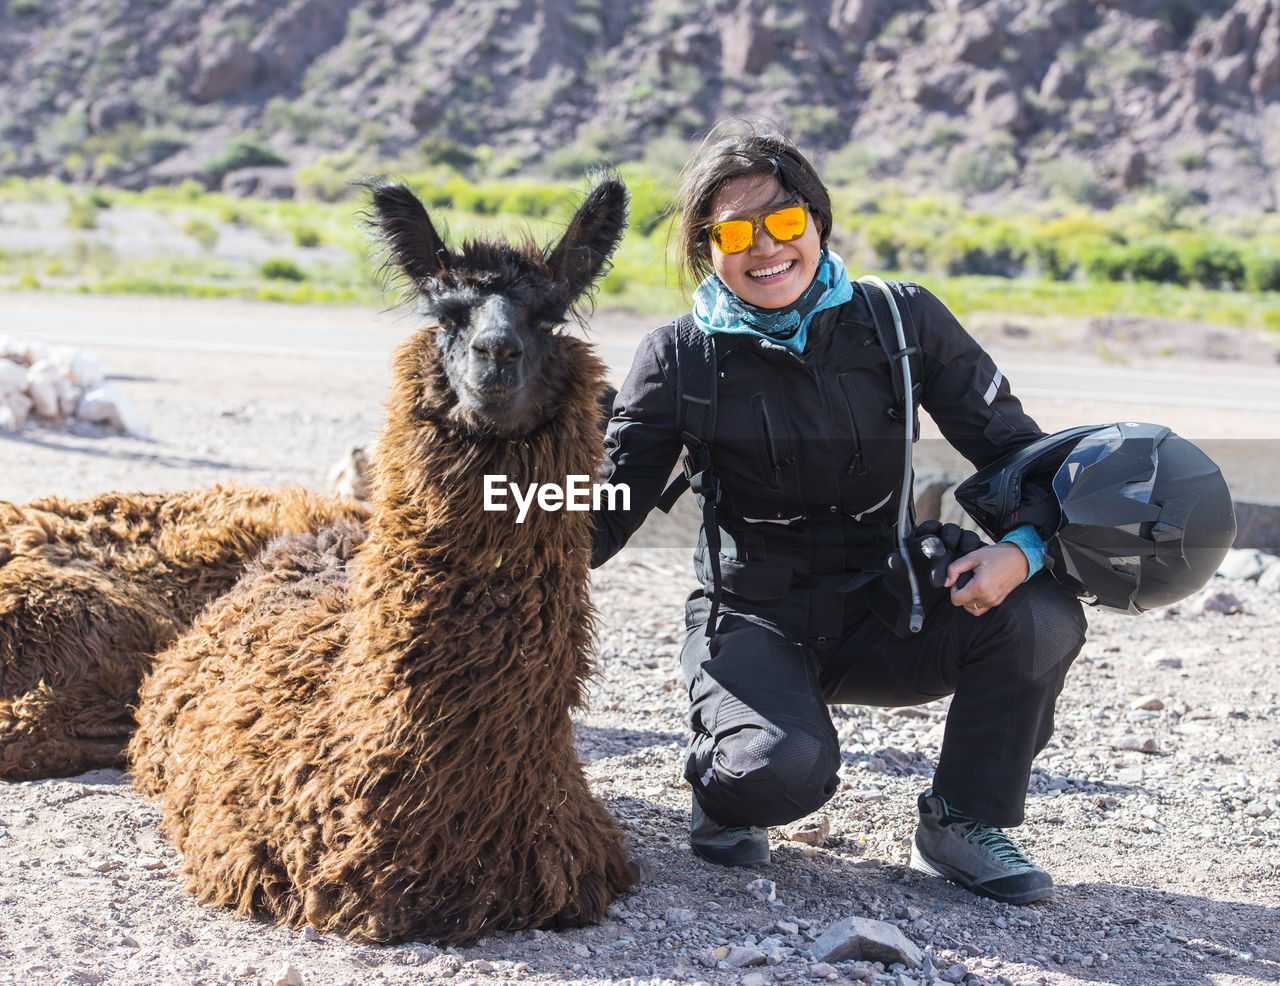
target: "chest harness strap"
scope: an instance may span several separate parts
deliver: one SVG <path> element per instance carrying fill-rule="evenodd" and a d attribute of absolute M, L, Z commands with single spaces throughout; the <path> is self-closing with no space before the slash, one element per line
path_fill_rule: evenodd
<path fill-rule="evenodd" d="M 720 532 L 716 516 L 716 508 L 720 499 L 720 487 L 713 471 L 710 450 L 714 435 L 716 410 L 716 356 L 713 338 L 697 326 L 691 314 L 686 314 L 676 321 L 676 381 L 679 404 L 677 422 L 686 451 L 682 460 L 682 474 L 672 481 L 658 500 L 658 507 L 667 513 L 686 488 L 693 492 L 701 509 L 711 582 L 706 588 L 711 605 L 705 631 L 707 637 L 713 636 L 721 599 Z"/>

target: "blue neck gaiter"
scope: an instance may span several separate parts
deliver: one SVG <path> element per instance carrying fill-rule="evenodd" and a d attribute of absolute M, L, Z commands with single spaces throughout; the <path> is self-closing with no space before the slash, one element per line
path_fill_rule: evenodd
<path fill-rule="evenodd" d="M 713 273 L 703 280 L 694 293 L 693 315 L 700 328 L 708 334 L 719 332 L 754 335 L 772 340 L 800 354 L 804 351 L 809 324 L 818 312 L 845 304 L 852 296 L 852 289 L 842 259 L 824 247 L 813 279 L 803 293 L 791 304 L 779 309 L 761 308 L 742 301 Z"/>

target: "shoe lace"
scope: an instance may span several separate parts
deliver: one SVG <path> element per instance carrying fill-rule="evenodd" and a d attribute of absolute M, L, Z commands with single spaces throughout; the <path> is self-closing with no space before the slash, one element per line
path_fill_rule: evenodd
<path fill-rule="evenodd" d="M 988 826 L 971 819 L 953 816 L 961 834 L 968 841 L 975 843 L 988 851 L 992 857 L 1002 864 L 1012 867 L 1033 865 L 1030 860 L 1001 829 Z"/>

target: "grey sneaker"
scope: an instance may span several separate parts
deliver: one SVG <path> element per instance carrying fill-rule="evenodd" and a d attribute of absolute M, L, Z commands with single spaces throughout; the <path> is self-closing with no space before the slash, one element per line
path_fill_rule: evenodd
<path fill-rule="evenodd" d="M 693 852 L 704 859 L 722 866 L 739 867 L 756 867 L 770 864 L 771 858 L 766 829 L 756 827 L 733 827 L 719 825 L 706 814 L 695 796 L 693 800 L 690 839 L 690 845 Z"/>
<path fill-rule="evenodd" d="M 1054 886 L 1049 874 L 1031 862 L 1000 829 L 985 825 L 955 810 L 929 788 L 917 798 L 920 818 L 913 843 L 910 868 L 924 873 L 949 879 L 977 894 L 1005 903 L 1024 904 L 1054 896 Z"/>

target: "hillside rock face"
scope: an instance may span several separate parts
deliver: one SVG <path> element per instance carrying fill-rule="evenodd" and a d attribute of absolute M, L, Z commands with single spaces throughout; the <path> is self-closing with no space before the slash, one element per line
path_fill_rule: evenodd
<path fill-rule="evenodd" d="M 972 197 L 1034 198 L 1053 192 L 1098 205 L 1156 188 L 1229 210 L 1276 209 L 1280 199 L 1280 0 L 714 0 L 693 6 L 648 0 L 43 0 L 0 4 L 0 171 L 138 184 L 194 178 L 214 186 L 224 174 L 210 165 L 231 138 L 250 135 L 296 167 L 327 153 L 388 157 L 423 145 L 425 153 L 485 151 L 506 169 L 573 174 L 594 155 L 620 160 L 639 156 L 658 139 L 689 141 L 723 115 L 761 115 L 775 119 L 840 180 L 896 177 L 913 189 L 948 187 Z"/>

